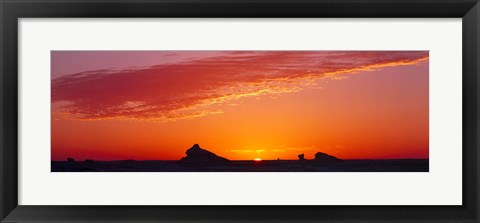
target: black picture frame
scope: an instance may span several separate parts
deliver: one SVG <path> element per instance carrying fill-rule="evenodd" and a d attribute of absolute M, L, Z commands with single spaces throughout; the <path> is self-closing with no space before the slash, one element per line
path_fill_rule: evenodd
<path fill-rule="evenodd" d="M 276 0 L 127 0 L 0 0 L 1 25 L 0 80 L 1 84 L 0 99 L 1 106 L 0 121 L 0 222 L 242 222 L 432 222 L 479 222 L 480 187 L 479 182 L 479 100 L 480 6 L 477 0 Z M 18 94 L 18 18 L 45 18 L 47 17 L 62 18 L 85 17 L 91 18 L 152 17 L 201 17 L 224 18 L 230 17 L 287 18 L 295 17 L 402 18 L 462 18 L 463 70 L 462 78 L 463 90 L 463 205 L 459 206 L 290 206 L 103 206 L 30 206 L 18 205 Z"/>

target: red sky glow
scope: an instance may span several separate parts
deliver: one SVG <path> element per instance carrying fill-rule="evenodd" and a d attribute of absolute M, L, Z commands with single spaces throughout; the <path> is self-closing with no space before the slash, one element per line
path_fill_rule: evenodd
<path fill-rule="evenodd" d="M 114 160 L 125 159 L 148 160 L 176 160 L 185 155 L 185 151 L 197 142 L 203 148 L 230 159 L 295 159 L 299 153 L 305 153 L 306 158 L 312 158 L 314 153 L 320 151 L 345 159 L 428 158 L 429 135 L 428 120 L 429 84 L 428 51 L 51 51 L 52 91 L 52 160 L 64 160 L 68 157 L 79 159 Z"/>

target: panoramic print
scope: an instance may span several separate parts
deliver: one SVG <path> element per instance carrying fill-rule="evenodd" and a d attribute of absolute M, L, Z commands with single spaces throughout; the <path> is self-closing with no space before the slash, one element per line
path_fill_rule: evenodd
<path fill-rule="evenodd" d="M 51 51 L 51 172 L 429 172 L 429 51 L 188 51 Z"/>

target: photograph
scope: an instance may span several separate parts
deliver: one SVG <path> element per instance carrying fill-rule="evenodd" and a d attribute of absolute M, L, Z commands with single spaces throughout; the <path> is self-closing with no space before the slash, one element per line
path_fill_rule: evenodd
<path fill-rule="evenodd" d="M 326 0 L 211 1 L 203 0 L 94 1 L 90 0 L 0 0 L 0 105 L 0 223 L 95 222 L 288 223 L 363 223 L 367 222 L 438 223 L 480 223 L 480 104 L 480 0 L 376 0 L 372 1 Z"/>
<path fill-rule="evenodd" d="M 222 50 L 83 51 L 77 50 L 55 50 L 50 52 L 51 78 L 51 172 L 429 172 L 429 51 L 362 51 Z"/>

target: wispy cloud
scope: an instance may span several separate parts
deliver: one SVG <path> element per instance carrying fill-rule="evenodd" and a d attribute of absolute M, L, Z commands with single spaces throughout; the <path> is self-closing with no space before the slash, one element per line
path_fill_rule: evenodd
<path fill-rule="evenodd" d="M 97 70 L 61 76 L 52 80 L 52 99 L 54 110 L 64 118 L 86 120 L 117 119 L 126 119 L 156 121 L 168 121 L 192 118 L 221 113 L 216 105 L 225 104 L 234 104 L 242 98 L 264 95 L 277 95 L 297 91 L 317 85 L 319 79 L 328 77 L 337 80 L 343 79 L 345 74 L 381 69 L 385 67 L 415 64 L 428 59 L 428 51 L 237 51 L 231 51 L 216 57 L 198 58 L 192 60 L 146 67 L 108 70 Z M 176 51 L 176 54 L 189 52 Z"/>

